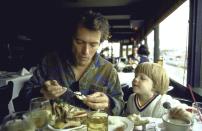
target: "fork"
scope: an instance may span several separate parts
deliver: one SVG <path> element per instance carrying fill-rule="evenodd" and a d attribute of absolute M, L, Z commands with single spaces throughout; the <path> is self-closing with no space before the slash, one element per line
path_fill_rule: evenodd
<path fill-rule="evenodd" d="M 72 96 L 76 96 L 79 100 L 81 100 L 85 99 L 86 96 L 81 93 L 82 92 L 76 91 L 75 92 L 66 87 L 63 87 L 64 90 L 65 88 L 65 90 L 70 92 L 74 95 Z"/>

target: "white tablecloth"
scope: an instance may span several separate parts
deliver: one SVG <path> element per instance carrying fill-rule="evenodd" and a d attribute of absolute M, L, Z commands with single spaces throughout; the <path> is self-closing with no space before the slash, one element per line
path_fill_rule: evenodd
<path fill-rule="evenodd" d="M 12 101 L 14 99 L 17 97 L 18 97 L 20 91 L 23 86 L 24 82 L 28 80 L 29 80 L 32 75 L 33 74 L 27 74 L 22 76 L 17 74 L 18 73 L 13 73 L 9 72 L 11 73 L 6 73 L 0 74 L 0 89 L 3 86 L 8 85 L 6 84 L 10 81 L 12 81 L 14 85 L 13 84 L 13 89 L 12 98 L 8 106 L 10 114 L 12 112 L 14 112 L 14 107 Z"/>

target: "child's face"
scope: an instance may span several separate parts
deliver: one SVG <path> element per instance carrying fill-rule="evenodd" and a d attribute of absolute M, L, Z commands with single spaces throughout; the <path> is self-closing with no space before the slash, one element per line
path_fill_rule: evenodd
<path fill-rule="evenodd" d="M 140 73 L 136 74 L 134 79 L 133 80 L 132 84 L 133 88 L 133 92 L 134 92 L 141 95 L 153 93 L 155 91 L 151 90 L 153 89 L 153 82 L 148 76 L 143 73 Z"/>

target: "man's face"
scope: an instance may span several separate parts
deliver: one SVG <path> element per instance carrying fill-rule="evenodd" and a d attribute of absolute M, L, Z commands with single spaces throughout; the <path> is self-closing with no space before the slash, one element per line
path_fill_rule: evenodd
<path fill-rule="evenodd" d="M 79 26 L 75 35 L 73 39 L 73 48 L 72 50 L 76 60 L 76 65 L 83 66 L 90 64 L 98 48 L 99 48 L 101 36 L 101 32 L 99 31 L 93 31 L 81 26 Z"/>

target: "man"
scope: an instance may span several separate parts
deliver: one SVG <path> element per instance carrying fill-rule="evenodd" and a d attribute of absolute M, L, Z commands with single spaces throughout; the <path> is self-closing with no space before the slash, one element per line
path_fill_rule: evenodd
<path fill-rule="evenodd" d="M 47 98 L 52 100 L 60 98 L 70 104 L 78 106 L 85 108 L 89 108 L 95 110 L 101 109 L 107 111 L 113 115 L 119 115 L 122 110 L 124 105 L 123 100 L 123 95 L 117 73 L 112 64 L 101 57 L 96 53 L 98 49 L 101 42 L 108 38 L 109 31 L 109 27 L 108 22 L 101 14 L 90 11 L 83 15 L 74 19 L 73 24 L 69 30 L 71 33 L 66 37 L 71 37 L 71 44 L 67 43 L 65 50 L 58 53 L 53 53 L 44 58 L 41 65 L 37 69 L 34 73 L 33 77 L 26 83 L 20 94 L 21 96 L 25 96 L 23 102 L 29 103 L 30 99 L 41 95 Z M 74 91 L 79 91 L 86 96 L 84 103 L 75 98 L 73 94 Z"/>
<path fill-rule="evenodd" d="M 139 64 L 146 62 L 149 62 L 149 58 L 148 57 L 150 53 L 146 45 L 142 45 L 138 48 L 138 52 L 137 52 L 140 58 Z"/>

